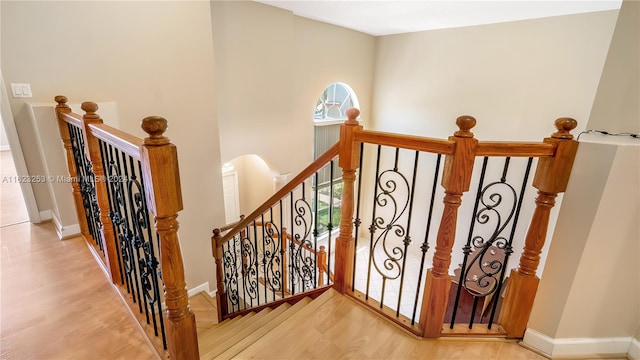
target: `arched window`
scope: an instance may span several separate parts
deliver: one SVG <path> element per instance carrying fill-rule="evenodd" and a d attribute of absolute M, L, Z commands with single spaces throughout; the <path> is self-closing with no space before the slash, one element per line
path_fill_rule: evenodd
<path fill-rule="evenodd" d="M 344 83 L 337 82 L 329 85 L 323 92 L 317 100 L 314 115 L 314 159 L 318 158 L 340 139 L 340 126 L 347 120 L 346 111 L 352 107 L 359 107 L 357 98 L 351 87 Z M 340 205 L 343 187 L 341 167 L 334 163 L 333 174 L 333 182 L 331 182 L 331 170 L 327 167 L 318 172 L 317 183 L 314 187 L 314 192 L 318 194 L 317 225 L 318 235 L 320 239 L 331 229 L 338 229 L 340 221 Z M 328 218 L 330 213 L 332 219 Z"/>
<path fill-rule="evenodd" d="M 352 107 L 359 107 L 358 101 L 356 95 L 349 85 L 340 82 L 336 82 L 329 85 L 323 92 L 317 100 L 314 115 L 314 160 L 321 155 L 339 140 L 340 125 L 347 119 L 346 110 Z"/>
<path fill-rule="evenodd" d="M 347 120 L 346 110 L 352 107 L 359 107 L 356 95 L 348 84 L 337 82 L 329 85 L 323 92 L 317 101 L 315 110 L 314 119 L 317 122 L 340 120 Z"/>

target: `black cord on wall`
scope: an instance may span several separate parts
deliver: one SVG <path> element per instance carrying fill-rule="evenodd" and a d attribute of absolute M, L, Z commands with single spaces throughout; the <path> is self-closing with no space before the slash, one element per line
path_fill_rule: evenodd
<path fill-rule="evenodd" d="M 636 139 L 640 138 L 640 134 L 631 133 L 627 132 L 619 133 L 610 133 L 606 131 L 589 129 L 589 130 L 582 131 L 577 137 L 576 140 L 580 140 L 579 139 L 582 134 L 596 133 L 604 135 L 615 136 L 628 136 Z"/>

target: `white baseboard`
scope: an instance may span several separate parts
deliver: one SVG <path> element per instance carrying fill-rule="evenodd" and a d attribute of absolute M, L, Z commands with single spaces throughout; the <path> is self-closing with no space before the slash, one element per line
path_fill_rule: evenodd
<path fill-rule="evenodd" d="M 202 291 L 204 291 L 208 294 L 210 293 L 209 286 L 209 282 L 205 282 L 205 283 L 199 285 L 195 287 L 188 290 L 188 296 L 191 297 Z"/>
<path fill-rule="evenodd" d="M 11 149 L 10 150 L 10 145 L 0 145 L 0 151 L 10 151 Z"/>
<path fill-rule="evenodd" d="M 51 210 L 45 210 L 39 212 L 41 222 L 42 221 L 47 221 L 52 220 L 53 216 L 53 214 Z"/>
<path fill-rule="evenodd" d="M 628 356 L 633 360 L 640 360 L 640 340 L 633 338 L 628 352 Z"/>
<path fill-rule="evenodd" d="M 57 216 L 51 210 L 47 210 L 40 213 L 42 218 L 40 219 L 45 220 L 42 214 L 48 212 L 49 218 L 53 221 L 56 231 L 59 240 L 63 240 L 67 238 L 75 236 L 80 234 L 80 229 L 79 224 L 74 224 L 66 226 L 63 226 Z"/>
<path fill-rule="evenodd" d="M 577 357 L 627 354 L 632 346 L 632 337 L 591 338 L 563 338 L 555 339 L 533 330 L 527 328 L 522 343 L 526 346 L 538 351 L 551 358 L 558 357 Z M 637 345 L 639 342 L 634 339 Z"/>

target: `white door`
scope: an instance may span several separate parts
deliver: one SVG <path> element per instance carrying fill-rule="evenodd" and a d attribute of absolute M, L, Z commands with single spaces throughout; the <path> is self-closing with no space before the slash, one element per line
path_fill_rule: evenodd
<path fill-rule="evenodd" d="M 240 216 L 240 210 L 238 188 L 238 172 L 232 172 L 222 173 L 223 183 L 224 204 L 225 208 L 225 219 L 227 224 L 238 221 Z"/>

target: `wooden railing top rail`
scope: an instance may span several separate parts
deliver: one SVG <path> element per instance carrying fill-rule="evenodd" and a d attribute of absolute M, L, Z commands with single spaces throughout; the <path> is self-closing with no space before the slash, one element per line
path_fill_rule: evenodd
<path fill-rule="evenodd" d="M 313 174 L 318 171 L 330 161 L 339 154 L 339 143 L 336 143 L 317 159 L 302 171 L 254 211 L 248 215 L 234 226 L 229 232 L 217 240 L 217 247 L 232 239 L 234 235 L 241 231 L 245 227 L 251 223 L 256 218 L 266 211 L 278 201 L 284 197 Z M 222 231 L 219 229 L 214 229 L 214 235 Z"/>
<path fill-rule="evenodd" d="M 144 143 L 143 139 L 137 137 L 103 123 L 95 123 L 91 124 L 88 124 L 88 126 L 94 136 L 116 147 L 137 160 L 140 160 L 140 148 Z M 77 127 L 82 128 L 83 126 L 83 116 L 71 111 L 69 112 L 59 112 L 60 119 Z M 60 97 L 58 100 L 63 101 Z"/>
<path fill-rule="evenodd" d="M 456 144 L 452 141 L 432 138 L 409 135 L 390 133 L 368 130 L 354 132 L 355 141 L 367 143 L 396 147 L 405 149 L 422 151 L 447 155 L 452 155 Z"/>
<path fill-rule="evenodd" d="M 68 123 L 81 128 L 82 126 L 82 115 L 77 114 L 72 112 L 67 112 L 69 113 L 60 113 L 61 119 Z"/>
<path fill-rule="evenodd" d="M 487 156 L 534 157 L 553 156 L 555 152 L 556 148 L 553 144 L 543 143 L 510 142 L 496 142 L 480 141 L 476 149 L 476 156 Z"/>
<path fill-rule="evenodd" d="M 356 141 L 372 144 L 390 146 L 404 149 L 421 151 L 446 155 L 451 155 L 454 151 L 455 145 L 454 141 L 425 137 L 382 132 L 369 130 L 356 131 L 354 135 Z M 523 157 L 532 157 L 553 156 L 555 152 L 555 146 L 551 144 L 539 142 L 511 142 L 489 141 L 479 141 L 475 151 L 476 156 L 500 156 Z"/>
<path fill-rule="evenodd" d="M 105 142 L 114 146 L 137 160 L 140 160 L 140 147 L 144 144 L 142 139 L 105 124 L 89 124 L 88 126 L 93 136 Z"/>

